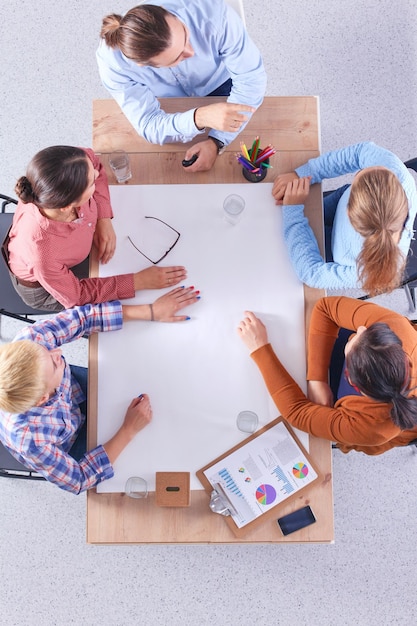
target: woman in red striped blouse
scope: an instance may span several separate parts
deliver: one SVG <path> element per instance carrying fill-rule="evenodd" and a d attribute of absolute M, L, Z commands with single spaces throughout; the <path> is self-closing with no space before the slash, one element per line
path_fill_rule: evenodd
<path fill-rule="evenodd" d="M 106 173 L 98 157 L 92 150 L 66 146 L 52 146 L 38 152 L 29 164 L 26 175 L 19 179 L 15 188 L 19 201 L 9 235 L 8 252 L 13 285 L 25 302 L 33 308 L 53 311 L 57 311 L 77 305 L 103 302 L 134 297 L 136 291 L 143 289 L 156 289 L 174 286 L 186 278 L 186 269 L 180 266 L 160 267 L 152 266 L 139 272 L 101 278 L 78 278 L 72 269 L 87 258 L 94 243 L 97 247 L 100 262 L 105 263 L 111 259 L 115 251 L 116 239 L 111 220 L 113 216 Z"/>

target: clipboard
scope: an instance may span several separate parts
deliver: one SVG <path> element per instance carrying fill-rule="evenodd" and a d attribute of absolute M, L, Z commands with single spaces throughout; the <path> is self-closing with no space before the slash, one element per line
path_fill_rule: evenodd
<path fill-rule="evenodd" d="M 298 497 L 301 491 L 307 490 L 311 484 L 323 477 L 291 428 L 281 417 L 279 417 L 196 472 L 197 476 L 207 493 L 219 498 L 226 503 L 227 512 L 223 513 L 225 521 L 236 536 L 241 536 L 271 517 L 277 516 L 277 509 L 280 505 Z"/>

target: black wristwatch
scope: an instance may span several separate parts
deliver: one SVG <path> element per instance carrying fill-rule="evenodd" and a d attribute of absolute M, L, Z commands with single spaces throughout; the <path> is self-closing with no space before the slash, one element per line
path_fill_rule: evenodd
<path fill-rule="evenodd" d="M 222 154 L 224 152 L 225 148 L 225 144 L 220 140 L 212 136 L 208 135 L 208 139 L 210 139 L 214 142 L 217 147 L 217 151 L 218 155 Z"/>

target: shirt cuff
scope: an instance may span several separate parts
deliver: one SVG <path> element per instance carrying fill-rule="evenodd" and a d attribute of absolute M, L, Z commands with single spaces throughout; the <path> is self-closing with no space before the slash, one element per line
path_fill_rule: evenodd
<path fill-rule="evenodd" d="M 295 171 L 300 178 L 303 178 L 309 176 L 313 176 L 311 183 L 316 182 L 312 173 L 310 169 L 309 163 L 308 162 L 295 169 Z"/>
<path fill-rule="evenodd" d="M 89 482 L 86 488 L 90 488 L 114 476 L 114 469 L 102 444 L 84 454 L 82 461 L 87 464 L 94 477 L 93 485 Z"/>

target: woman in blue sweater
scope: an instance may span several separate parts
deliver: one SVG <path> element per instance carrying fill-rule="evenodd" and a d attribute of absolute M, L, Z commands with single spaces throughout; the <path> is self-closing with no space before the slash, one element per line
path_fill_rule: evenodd
<path fill-rule="evenodd" d="M 328 289 L 361 288 L 372 295 L 391 291 L 399 286 L 413 233 L 413 225 L 417 210 L 417 193 L 414 179 L 402 162 L 395 155 L 371 142 L 364 142 L 331 152 L 310 160 L 292 172 L 280 175 L 275 180 L 272 192 L 277 204 L 283 204 L 284 235 L 291 259 L 300 280 L 312 287 Z M 324 198 L 324 217 L 326 233 L 326 260 L 320 253 L 316 239 L 304 214 L 304 203 L 308 195 L 310 183 L 318 183 L 325 179 L 338 177 L 350 173 L 355 173 L 352 184 L 343 186 Z"/>

